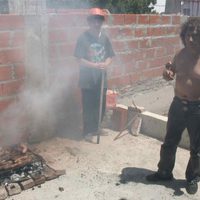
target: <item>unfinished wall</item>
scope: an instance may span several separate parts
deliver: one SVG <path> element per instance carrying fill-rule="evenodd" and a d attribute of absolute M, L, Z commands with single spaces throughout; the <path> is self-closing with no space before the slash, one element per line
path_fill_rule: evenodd
<path fill-rule="evenodd" d="M 181 44 L 178 36 L 179 28 L 182 18 L 175 15 L 171 16 L 163 15 L 118 15 L 116 14 L 107 16 L 107 22 L 104 27 L 105 30 L 111 39 L 116 56 L 111 66 L 108 71 L 109 75 L 109 85 L 111 88 L 124 86 L 128 84 L 133 84 L 137 81 L 144 80 L 161 75 L 162 68 L 165 63 L 171 59 L 175 52 L 179 49 Z M 33 55 L 32 52 L 25 52 L 24 29 L 25 31 L 25 17 L 16 15 L 0 15 L 0 22 L 0 81 L 1 87 L 0 112 L 12 100 L 16 97 L 15 95 L 18 91 L 21 81 L 24 77 L 24 59 Z M 48 61 L 49 67 L 52 73 L 60 67 L 68 68 L 71 73 L 72 77 L 67 76 L 73 80 L 78 80 L 78 69 L 73 56 L 74 47 L 78 36 L 87 28 L 86 14 L 57 14 L 48 14 L 46 21 L 49 34 L 47 51 L 49 48 Z M 37 19 L 37 27 L 43 27 L 42 18 Z M 77 87 L 77 81 L 71 82 L 72 87 Z M 32 40 L 30 35 L 27 40 Z M 38 37 L 44 37 L 41 33 Z"/>
<path fill-rule="evenodd" d="M 12 129 L 15 134 L 18 121 L 23 121 L 26 127 L 17 127 L 20 133 L 22 129 L 26 132 L 39 134 L 40 137 L 47 137 L 53 133 L 62 129 L 66 132 L 67 129 L 72 130 L 76 127 L 79 131 L 81 126 L 80 112 L 81 108 L 80 103 L 80 95 L 78 85 L 79 70 L 73 54 L 77 38 L 83 31 L 87 29 L 86 13 L 82 12 L 78 13 L 74 11 L 69 14 L 65 11 L 54 13 L 50 10 L 48 14 L 32 15 L 0 15 L 0 112 L 7 109 L 11 102 L 22 101 L 16 106 L 23 110 L 23 115 L 18 115 L 19 111 L 15 107 L 10 106 L 9 115 L 12 118 L 19 118 Z M 107 16 L 106 24 L 104 26 L 104 30 L 110 38 L 116 54 L 112 64 L 108 70 L 109 88 L 115 88 L 133 84 L 138 81 L 145 80 L 155 77 L 161 76 L 163 65 L 171 59 L 176 51 L 182 46 L 178 34 L 181 21 L 185 19 L 179 16 L 155 15 L 113 14 Z M 26 93 L 19 93 L 21 89 L 26 89 Z M 12 114 L 13 107 L 15 110 L 15 115 Z"/>
<path fill-rule="evenodd" d="M 24 62 L 25 60 L 25 48 L 24 43 L 25 45 L 24 24 L 24 16 L 6 15 L 1 15 L 0 18 L 0 112 L 6 108 L 9 104 L 15 100 L 19 91 L 21 86 L 23 85 L 25 74 Z"/>
<path fill-rule="evenodd" d="M 180 49 L 179 29 L 182 18 L 180 16 L 154 15 L 114 14 L 107 17 L 107 22 L 104 27 L 108 35 L 112 41 L 113 47 L 116 53 L 116 56 L 112 65 L 108 70 L 109 74 L 109 85 L 111 88 L 124 86 L 128 84 L 133 84 L 137 81 L 144 80 L 155 77 L 160 76 L 164 64 L 169 61 L 177 50 Z M 76 66 L 73 59 L 73 53 L 76 40 L 80 33 L 85 30 L 87 25 L 86 20 L 86 15 L 82 14 L 79 15 L 71 13 L 70 15 L 66 14 L 49 15 L 49 33 L 50 55 L 52 66 L 58 61 L 65 65 L 74 69 L 72 66 Z"/>

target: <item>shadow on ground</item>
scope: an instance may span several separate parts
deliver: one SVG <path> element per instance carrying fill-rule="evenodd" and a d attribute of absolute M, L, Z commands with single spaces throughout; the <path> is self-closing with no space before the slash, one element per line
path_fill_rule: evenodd
<path fill-rule="evenodd" d="M 170 188 L 174 190 L 174 195 L 176 196 L 180 196 L 184 194 L 184 192 L 180 190 L 182 189 L 180 188 L 185 188 L 185 180 L 183 179 L 175 179 L 172 181 L 168 181 L 150 182 L 146 181 L 145 177 L 150 174 L 155 173 L 152 171 L 147 169 L 141 168 L 129 167 L 123 169 L 120 175 L 120 182 L 121 184 L 125 184 L 129 182 L 142 183 L 148 185 L 161 185 L 167 187 L 165 188 Z"/>

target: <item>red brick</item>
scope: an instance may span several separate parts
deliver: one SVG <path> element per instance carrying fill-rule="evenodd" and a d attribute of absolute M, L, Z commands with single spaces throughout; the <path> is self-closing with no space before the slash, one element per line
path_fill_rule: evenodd
<path fill-rule="evenodd" d="M 5 64 L 12 63 L 23 62 L 24 60 L 24 50 L 23 50 L 20 48 L 15 48 L 17 49 L 12 49 L 1 51 L 0 52 L 0 64 Z"/>
<path fill-rule="evenodd" d="M 160 48 L 155 48 L 155 57 L 161 57 L 166 55 L 166 49 L 162 47 L 158 47 Z"/>
<path fill-rule="evenodd" d="M 143 39 L 139 41 L 139 48 L 150 48 L 151 46 L 151 39 Z"/>
<path fill-rule="evenodd" d="M 49 27 L 51 27 L 51 29 L 63 28 L 64 26 L 65 28 L 68 27 L 83 26 L 87 25 L 87 15 L 83 14 L 79 15 L 71 14 L 61 14 L 63 15 L 59 14 L 61 15 L 51 16 L 50 15 L 49 23 Z"/>
<path fill-rule="evenodd" d="M 150 24 L 154 24 L 158 25 L 161 24 L 161 15 L 149 15 L 149 22 Z"/>
<path fill-rule="evenodd" d="M 144 55 L 145 59 L 147 59 L 151 58 L 151 59 L 155 57 L 155 49 L 153 48 L 149 49 L 145 49 L 144 51 Z"/>
<path fill-rule="evenodd" d="M 85 29 L 81 28 L 77 28 L 77 27 L 73 29 L 73 32 L 68 32 L 67 39 L 66 37 L 66 42 L 69 43 L 76 42 L 78 38 L 86 29 L 85 27 Z"/>
<path fill-rule="evenodd" d="M 67 55 L 65 58 L 59 59 L 50 59 L 50 63 L 53 69 L 54 67 L 57 70 L 63 70 L 67 68 L 69 68 L 72 72 L 72 69 L 76 71 L 77 71 L 78 65 L 77 61 L 74 58 L 70 60 L 71 59 L 67 58 Z M 73 69 L 72 67 L 73 65 Z"/>
<path fill-rule="evenodd" d="M 157 67 L 159 68 L 150 69 L 152 70 L 147 70 L 142 72 L 142 75 L 140 80 L 148 80 L 146 79 L 157 77 L 162 76 L 162 74 L 163 68 L 161 67 Z"/>
<path fill-rule="evenodd" d="M 133 31 L 131 27 L 126 27 L 124 26 L 121 30 L 120 28 L 120 32 L 119 30 L 121 36 L 124 38 L 125 37 L 129 36 L 133 36 L 134 31 Z"/>
<path fill-rule="evenodd" d="M 118 131 L 122 131 L 125 127 L 127 123 L 128 113 L 128 107 L 122 105 L 118 105 L 113 109 L 112 122 L 112 126 L 113 130 Z"/>
<path fill-rule="evenodd" d="M 111 16 L 109 24 L 112 25 L 124 25 L 125 19 L 125 15 L 123 14 L 112 14 L 112 16 Z"/>
<path fill-rule="evenodd" d="M 119 80 L 119 86 L 131 85 L 130 84 L 130 75 L 125 75 L 127 76 L 121 76 Z"/>
<path fill-rule="evenodd" d="M 168 37 L 158 38 L 152 39 L 151 43 L 151 47 L 163 47 L 168 48 L 166 47 L 171 46 L 180 45 L 180 40 L 179 36 L 175 36 L 173 37 Z"/>
<path fill-rule="evenodd" d="M 127 41 L 123 41 L 117 40 L 119 41 L 113 41 L 112 44 L 115 51 L 118 52 L 127 51 L 128 50 L 128 46 L 126 42 Z"/>
<path fill-rule="evenodd" d="M 124 74 L 130 74 L 131 73 L 135 70 L 134 65 L 135 67 L 135 62 L 128 62 L 130 63 L 126 63 L 124 66 L 124 72 L 125 70 Z"/>
<path fill-rule="evenodd" d="M 11 104 L 15 102 L 15 97 L 10 97 L 12 98 L 5 99 L 1 99 L 0 102 L 0 112 L 5 109 Z"/>
<path fill-rule="evenodd" d="M 137 64 L 137 70 L 140 71 L 144 69 L 147 69 L 149 66 L 149 62 L 145 60 L 140 60 L 142 61 L 138 61 Z"/>
<path fill-rule="evenodd" d="M 58 46 L 59 52 L 59 56 L 62 58 L 66 58 L 66 56 L 73 56 L 74 48 L 75 48 L 75 44 L 62 44 L 64 45 L 60 45 Z"/>
<path fill-rule="evenodd" d="M 114 67 L 118 65 L 121 65 L 121 62 L 120 55 L 116 55 L 113 59 L 111 66 L 112 67 Z"/>
<path fill-rule="evenodd" d="M 114 77 L 120 76 L 122 73 L 122 67 L 124 66 L 115 66 L 112 70 L 111 76 Z"/>
<path fill-rule="evenodd" d="M 164 27 L 149 27 L 151 28 L 147 28 L 147 35 L 150 36 L 162 36 L 166 34 L 166 31 Z"/>
<path fill-rule="evenodd" d="M 15 29 L 23 29 L 25 28 L 24 24 L 25 26 L 24 21 L 24 16 L 14 15 L 1 15 L 0 20 L 0 30 Z"/>
<path fill-rule="evenodd" d="M 180 27 L 172 26 L 168 26 L 170 27 L 166 27 L 166 34 L 169 35 L 174 35 L 179 34 L 180 31 Z"/>
<path fill-rule="evenodd" d="M 8 47 L 9 46 L 10 32 L 0 32 L 0 48 Z"/>
<path fill-rule="evenodd" d="M 126 14 L 124 17 L 124 23 L 125 25 L 130 24 L 136 24 L 137 20 L 136 22 L 137 18 L 137 15 L 133 14 Z"/>
<path fill-rule="evenodd" d="M 62 42 L 67 40 L 69 34 L 69 30 L 65 29 L 66 30 L 51 30 L 50 28 L 49 35 L 49 41 L 52 42 Z"/>
<path fill-rule="evenodd" d="M 3 66 L 5 67 L 0 67 L 0 81 L 4 81 L 7 80 L 12 79 L 12 70 L 11 66 Z"/>
<path fill-rule="evenodd" d="M 143 28 L 135 28 L 135 37 L 145 37 L 147 34 L 147 28 L 145 27 L 141 27 Z"/>
<path fill-rule="evenodd" d="M 144 59 L 144 55 L 143 50 L 137 50 L 132 53 L 133 55 L 133 59 L 136 61 Z"/>
<path fill-rule="evenodd" d="M 139 44 L 138 40 L 131 40 L 128 42 L 128 46 L 129 50 L 133 50 L 138 49 L 139 45 Z"/>
<path fill-rule="evenodd" d="M 180 16 L 176 15 L 173 15 L 172 18 L 172 24 L 175 24 L 180 25 L 181 24 L 181 20 Z"/>
<path fill-rule="evenodd" d="M 162 14 L 161 19 L 162 22 L 160 23 L 165 24 L 171 24 L 171 16 L 167 15 L 163 15 Z"/>
<path fill-rule="evenodd" d="M 119 86 L 119 77 L 113 77 L 115 78 L 110 78 L 108 81 L 108 88 L 117 88 L 115 87 Z"/>
<path fill-rule="evenodd" d="M 177 50 L 180 50 L 180 46 L 178 49 L 177 46 L 167 46 L 165 47 L 166 55 L 173 55 L 174 57 L 175 53 L 177 53 Z"/>
<path fill-rule="evenodd" d="M 122 62 L 125 66 L 128 62 L 129 63 L 133 62 L 134 54 L 135 53 L 130 53 L 128 54 L 121 54 L 120 56 L 121 64 Z"/>
<path fill-rule="evenodd" d="M 24 78 L 26 74 L 25 67 L 23 63 L 19 64 L 15 64 L 15 78 L 17 79 Z"/>
<path fill-rule="evenodd" d="M 151 47 L 153 48 L 157 47 L 161 47 L 164 46 L 165 38 L 153 38 L 151 41 Z"/>
<path fill-rule="evenodd" d="M 166 47 L 174 45 L 179 45 L 180 44 L 180 40 L 179 36 L 173 36 L 175 37 L 170 37 L 166 38 L 168 37 L 164 38 L 164 43 L 163 43 L 165 47 Z"/>
<path fill-rule="evenodd" d="M 149 60 L 150 66 L 151 68 L 158 67 L 163 67 L 166 63 L 166 57 L 160 57 L 156 58 L 154 60 L 150 61 Z"/>
<path fill-rule="evenodd" d="M 0 96 L 7 96 L 15 94 L 19 92 L 23 82 L 21 81 L 14 81 L 6 83 L 1 83 L 0 86 Z"/>
<path fill-rule="evenodd" d="M 138 80 L 139 82 L 140 77 L 137 72 L 133 72 L 135 73 L 130 74 L 130 83 L 131 85 L 137 82 Z"/>
<path fill-rule="evenodd" d="M 24 46 L 26 41 L 25 40 L 25 35 L 24 31 L 17 31 L 12 34 L 14 34 L 12 38 L 11 46 L 13 47 L 20 46 Z"/>
<path fill-rule="evenodd" d="M 139 16 L 138 14 L 138 24 L 149 24 L 149 15 L 144 15 L 140 14 Z"/>
<path fill-rule="evenodd" d="M 113 39 L 120 38 L 121 37 L 120 33 L 120 29 L 117 27 L 118 28 L 114 27 L 110 28 L 112 27 L 110 27 L 106 29 L 107 33 L 108 36 Z"/>

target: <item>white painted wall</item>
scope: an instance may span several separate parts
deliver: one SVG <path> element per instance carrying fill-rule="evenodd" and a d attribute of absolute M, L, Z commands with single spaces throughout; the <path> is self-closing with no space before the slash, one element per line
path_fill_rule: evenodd
<path fill-rule="evenodd" d="M 154 10 L 159 13 L 161 13 L 165 11 L 165 8 L 166 0 L 157 0 L 157 4 L 155 5 L 155 9 Z"/>

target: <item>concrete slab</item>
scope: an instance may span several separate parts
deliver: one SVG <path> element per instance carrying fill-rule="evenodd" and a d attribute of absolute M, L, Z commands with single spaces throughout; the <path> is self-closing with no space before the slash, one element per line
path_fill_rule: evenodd
<path fill-rule="evenodd" d="M 84 141 L 78 141 L 65 138 L 54 138 L 34 146 L 47 161 L 54 169 L 66 169 L 66 175 L 50 181 L 46 181 L 41 188 L 36 188 L 33 190 L 27 190 L 16 196 L 15 200 L 29 199 L 27 200 L 45 199 L 52 200 L 56 199 L 61 200 L 85 200 L 120 200 L 124 199 L 129 200 L 156 200 L 160 199 L 167 200 L 200 200 L 200 192 L 194 195 L 190 195 L 186 193 L 184 176 L 189 156 L 189 151 L 181 148 L 177 149 L 176 164 L 174 170 L 174 174 L 175 180 L 171 182 L 153 184 L 146 181 L 145 176 L 156 170 L 158 162 L 161 142 L 159 140 L 140 134 L 136 137 L 129 134 L 124 133 L 124 136 L 114 142 L 113 140 L 119 132 L 117 132 L 106 129 L 109 134 L 108 136 L 101 137 L 100 144 L 95 144 Z M 70 151 L 75 151 L 77 154 L 71 154 Z M 62 193 L 58 188 L 63 188 Z"/>
<path fill-rule="evenodd" d="M 6 199 L 8 195 L 6 190 L 4 186 L 0 186 L 0 200 L 2 200 Z"/>
<path fill-rule="evenodd" d="M 141 133 L 163 141 L 166 133 L 166 127 L 168 117 L 164 116 L 150 112 L 146 111 L 142 113 L 141 112 L 142 120 Z M 179 146 L 184 148 L 189 149 L 189 138 L 187 130 L 185 130 L 182 136 Z"/>

